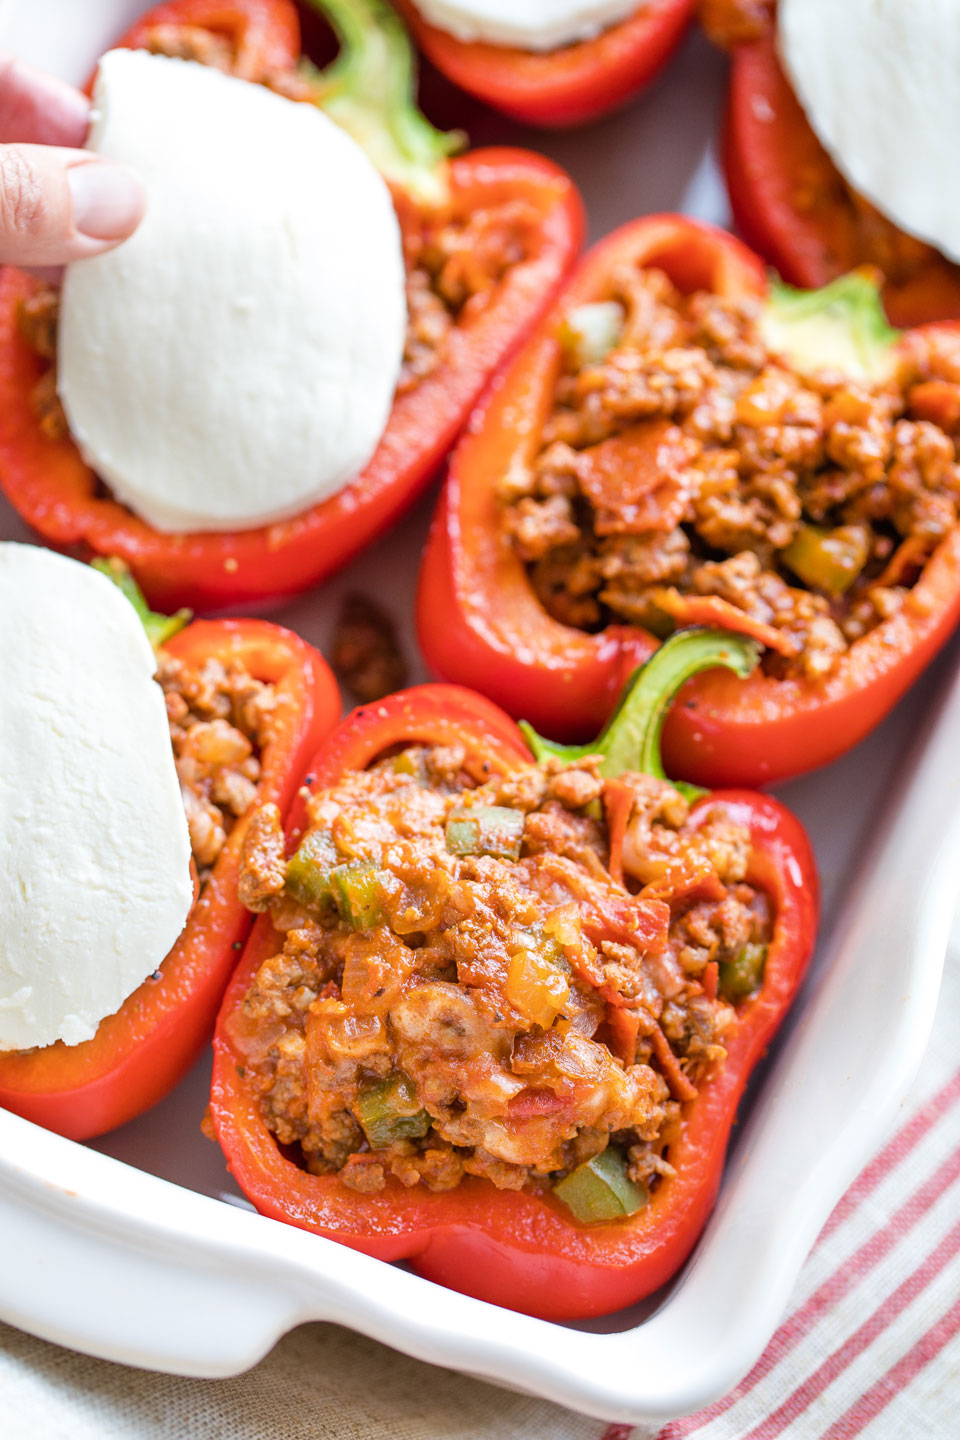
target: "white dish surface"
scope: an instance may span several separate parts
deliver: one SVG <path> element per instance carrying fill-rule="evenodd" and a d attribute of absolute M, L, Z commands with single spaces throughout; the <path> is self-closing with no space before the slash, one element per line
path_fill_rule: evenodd
<path fill-rule="evenodd" d="M 823 935 L 809 981 L 741 1110 L 718 1204 L 692 1260 L 673 1284 L 644 1304 L 603 1321 L 565 1327 L 502 1311 L 335 1244 L 249 1212 L 215 1148 L 199 1134 L 209 1067 L 206 1059 L 155 1111 L 90 1146 L 80 1146 L 0 1111 L 0 1220 L 6 1247 L 0 1274 L 0 1318 L 73 1349 L 148 1368 L 205 1376 L 233 1374 L 255 1363 L 293 1325 L 316 1318 L 348 1325 L 410 1354 L 617 1421 L 653 1422 L 696 1410 L 729 1390 L 759 1356 L 781 1316 L 796 1274 L 835 1202 L 891 1126 L 916 1070 L 929 1032 L 960 871 L 960 757 L 950 737 L 960 728 L 960 682 L 943 688 L 960 652 L 954 647 L 878 731 L 832 768 L 779 789 L 811 831 L 823 875 Z M 525 144 L 559 159 L 583 188 L 594 237 L 644 211 L 681 210 L 724 224 L 729 216 L 711 145 L 724 90 L 724 61 L 695 37 L 654 89 L 626 112 L 575 134 L 540 137 L 460 100 L 455 114 L 474 140 Z M 141 0 L 49 0 L 41 7 L 9 2 L 0 6 L 0 43 L 76 81 L 142 5 Z M 431 507 L 428 502 L 321 592 L 286 606 L 275 616 L 323 647 L 344 592 L 378 594 L 402 621 L 408 656 L 416 655 L 409 619 L 417 562 Z M 30 538 L 0 500 L 0 537 Z M 912 742 L 928 712 L 936 719 L 924 747 Z"/>

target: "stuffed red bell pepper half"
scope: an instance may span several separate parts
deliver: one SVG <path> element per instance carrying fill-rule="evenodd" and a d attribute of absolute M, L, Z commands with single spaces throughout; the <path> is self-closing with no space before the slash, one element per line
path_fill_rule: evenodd
<path fill-rule="evenodd" d="M 0 1106 L 74 1139 L 88 1138 L 128 1121 L 163 1097 L 191 1066 L 208 1034 L 250 925 L 238 881 L 243 840 L 261 805 L 289 805 L 308 758 L 340 714 L 337 687 L 320 654 L 290 632 L 260 620 L 196 621 L 152 614 L 121 564 L 103 562 L 104 573 L 44 549 L 6 542 L 0 545 L 0 611 L 4 618 L 4 678 L 0 702 L 0 743 L 5 765 L 0 794 Z"/>
<path fill-rule="evenodd" d="M 0 485 L 19 512 L 49 543 L 81 555 L 115 555 L 126 561 L 152 604 L 214 608 L 301 591 L 344 563 L 407 507 L 436 471 L 486 382 L 548 303 L 579 248 L 582 212 L 573 183 L 551 163 L 522 150 L 490 149 L 449 158 L 462 139 L 435 132 L 414 107 L 411 48 L 398 19 L 381 0 L 324 0 L 318 7 L 342 42 L 336 60 L 321 73 L 300 59 L 297 16 L 291 0 L 172 0 L 151 10 L 98 65 L 89 147 L 139 170 L 148 190 L 147 214 L 134 236 L 115 251 L 68 268 L 59 291 L 8 268 L 0 278 Z"/>
<path fill-rule="evenodd" d="M 578 751 L 545 742 L 474 692 L 443 685 L 407 690 L 354 713 L 321 745 L 283 833 L 278 811 L 260 810 L 261 825 L 247 834 L 240 876 L 249 905 L 262 912 L 226 996 L 217 1026 L 210 1116 L 234 1177 L 260 1212 L 387 1260 L 409 1259 L 420 1274 L 461 1291 L 521 1311 L 554 1319 L 610 1313 L 657 1289 L 683 1265 L 712 1207 L 739 1098 L 801 981 L 814 941 L 818 909 L 814 861 L 800 824 L 774 799 L 741 790 L 708 794 L 664 778 L 658 738 L 666 705 L 686 678 L 704 667 L 729 666 L 743 675 L 755 664 L 759 647 L 746 638 L 692 629 L 672 637 L 634 678 L 610 727 Z"/>
<path fill-rule="evenodd" d="M 670 714 L 663 742 L 668 770 L 706 784 L 758 784 L 805 771 L 836 758 L 878 724 L 948 637 L 960 617 L 960 327 L 947 324 L 897 334 L 884 319 L 872 273 L 856 272 L 815 293 L 769 284 L 760 260 L 730 235 L 681 216 L 658 216 L 628 224 L 594 247 L 536 334 L 507 370 L 455 452 L 422 567 L 418 630 L 426 659 L 442 678 L 472 685 L 550 735 L 581 739 L 604 722 L 630 669 L 678 626 L 706 624 L 751 634 L 764 646 L 761 664 L 747 679 L 719 672 L 696 677 Z"/>
<path fill-rule="evenodd" d="M 461 88 L 508 115 L 527 124 L 551 127 L 569 126 L 597 118 L 629 100 L 654 78 L 681 42 L 694 10 L 695 0 L 395 0 L 424 53 L 436 67 Z"/>
<path fill-rule="evenodd" d="M 724 168 L 739 230 L 791 283 L 814 289 L 864 263 L 882 271 L 886 309 L 893 323 L 908 326 L 960 316 L 960 219 L 952 177 L 960 132 L 954 77 L 960 56 L 956 14 L 938 0 L 885 5 L 861 0 L 700 0 L 700 18 L 711 37 L 732 54 Z"/>

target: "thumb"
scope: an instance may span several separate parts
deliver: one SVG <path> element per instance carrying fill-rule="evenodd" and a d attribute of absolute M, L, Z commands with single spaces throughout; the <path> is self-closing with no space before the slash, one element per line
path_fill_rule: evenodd
<path fill-rule="evenodd" d="M 100 159 L 86 151 L 50 146 L 0 145 L 0 262 L 27 267 L 56 266 L 101 253 L 127 238 L 140 222 L 145 206 L 145 190 L 138 176 L 125 166 Z"/>

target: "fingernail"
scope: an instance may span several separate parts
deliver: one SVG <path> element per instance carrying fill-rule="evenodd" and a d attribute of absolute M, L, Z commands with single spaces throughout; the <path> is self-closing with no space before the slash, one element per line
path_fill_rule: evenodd
<path fill-rule="evenodd" d="M 119 240 L 131 234 L 142 216 L 145 200 L 143 185 L 138 176 L 126 166 L 105 161 L 96 160 L 70 167 L 67 177 L 71 192 L 73 221 L 76 231 L 90 238 L 100 240 Z"/>

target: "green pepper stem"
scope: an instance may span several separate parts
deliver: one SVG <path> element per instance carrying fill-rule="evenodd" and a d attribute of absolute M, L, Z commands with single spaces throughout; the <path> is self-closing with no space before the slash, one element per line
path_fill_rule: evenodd
<path fill-rule="evenodd" d="M 881 276 L 867 266 L 841 276 L 822 288 L 810 291 L 796 289 L 778 280 L 771 281 L 769 297 L 761 317 L 761 328 L 768 346 L 788 359 L 801 372 L 822 369 L 838 369 L 853 379 L 884 380 L 891 372 L 895 362 L 894 350 L 901 334 L 887 323 L 880 287 Z"/>
<path fill-rule="evenodd" d="M 154 649 L 160 648 L 191 621 L 193 612 L 185 607 L 170 615 L 151 611 L 141 590 L 125 562 L 115 557 L 93 560 L 92 567 L 107 577 L 124 595 L 133 606 Z"/>
<path fill-rule="evenodd" d="M 340 44 L 340 54 L 323 72 L 313 72 L 314 102 L 359 143 L 382 174 L 425 206 L 440 206 L 449 198 L 448 156 L 463 148 L 467 138 L 460 132 L 441 133 L 428 122 L 415 103 L 416 65 L 413 48 L 401 20 L 384 0 L 310 0 L 310 4 L 328 19 Z"/>
<path fill-rule="evenodd" d="M 633 672 L 609 721 L 597 741 L 581 746 L 563 746 L 540 737 L 526 721 L 520 727 L 537 761 L 552 755 L 571 762 L 590 756 L 601 755 L 600 772 L 609 779 L 629 770 L 666 780 L 661 757 L 661 736 L 668 708 L 686 681 L 702 671 L 725 666 L 741 678 L 748 676 L 759 661 L 761 647 L 756 641 L 733 633 L 696 629 L 680 630 L 660 645 L 648 661 Z M 689 799 L 697 798 L 705 792 L 681 781 L 675 787 Z"/>

